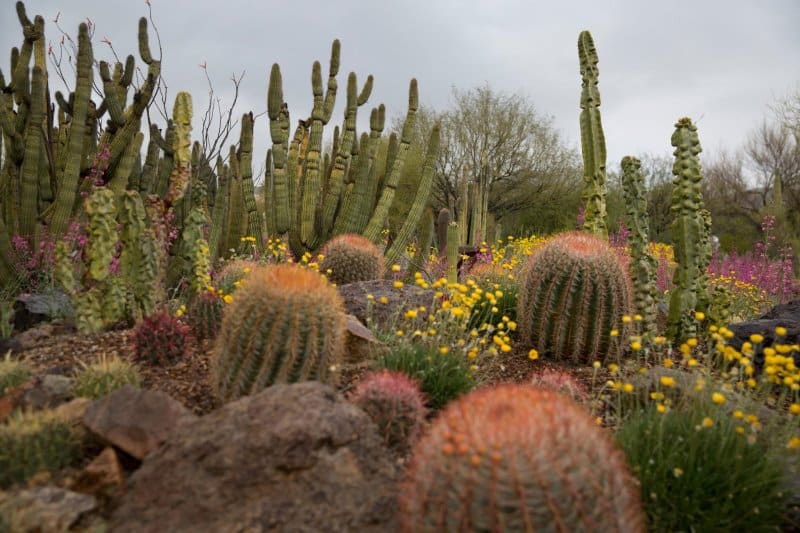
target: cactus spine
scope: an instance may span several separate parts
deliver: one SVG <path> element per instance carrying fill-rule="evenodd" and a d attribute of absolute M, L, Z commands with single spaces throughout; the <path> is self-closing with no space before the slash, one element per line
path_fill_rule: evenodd
<path fill-rule="evenodd" d="M 639 492 L 622 453 L 606 430 L 596 426 L 590 414 L 571 400 L 554 392 L 521 385 L 508 384 L 478 390 L 451 403 L 433 424 L 429 431 L 414 448 L 408 475 L 400 488 L 401 531 L 584 531 L 643 532 L 645 524 Z"/>
<path fill-rule="evenodd" d="M 321 250 L 322 259 L 320 263 L 320 271 L 324 273 L 332 283 L 339 285 L 361 281 L 368 281 L 378 279 L 383 275 L 384 259 L 382 252 L 375 244 L 358 234 L 342 234 L 336 236 L 323 246 Z"/>
<path fill-rule="evenodd" d="M 336 365 L 341 361 L 346 325 L 342 300 L 335 288 L 318 273 L 294 264 L 281 264 L 252 271 L 240 289 L 235 292 L 233 302 L 226 307 L 221 330 L 216 341 L 213 376 L 216 393 L 221 400 L 229 400 L 253 393 L 273 384 L 313 380 L 332 383 L 337 381 Z"/>
<path fill-rule="evenodd" d="M 601 237 L 607 237 L 606 188 L 606 149 L 600 114 L 600 95 L 598 87 L 598 56 L 591 34 L 587 31 L 582 31 L 579 35 L 578 46 L 582 82 L 580 123 L 582 152 L 584 167 L 584 182 L 582 198 L 585 204 L 584 230 Z"/>
<path fill-rule="evenodd" d="M 655 282 L 658 265 L 657 259 L 648 252 L 649 238 L 649 225 L 647 211 L 647 202 L 643 176 L 640 170 L 641 164 L 638 159 L 631 157 L 623 157 L 621 164 L 623 173 L 622 180 L 624 197 L 627 211 L 630 233 L 628 237 L 631 259 L 629 268 L 633 283 L 635 312 L 642 316 L 643 332 L 652 336 L 655 332 L 657 288 Z"/>
<path fill-rule="evenodd" d="M 702 151 L 696 127 L 689 118 L 681 118 L 676 124 L 671 141 L 674 151 L 675 160 L 672 171 L 675 176 L 673 183 L 672 210 L 675 217 L 671 225 L 675 257 L 678 264 L 673 279 L 674 289 L 671 294 L 667 322 L 667 335 L 672 341 L 680 342 L 696 333 L 696 323 L 692 315 L 703 301 L 707 302 L 706 287 L 706 270 L 710 256 L 710 217 L 704 207 L 700 183 L 702 179 L 700 163 L 698 155 Z"/>
<path fill-rule="evenodd" d="M 607 242 L 597 237 L 581 232 L 570 232 L 559 235 L 537 250 L 529 259 L 520 281 L 517 316 L 523 341 L 535 348 L 542 354 L 548 354 L 557 359 L 566 359 L 583 364 L 620 355 L 620 345 L 612 342 L 610 334 L 613 329 L 622 329 L 621 317 L 630 311 L 631 303 L 629 278 L 617 255 Z"/>

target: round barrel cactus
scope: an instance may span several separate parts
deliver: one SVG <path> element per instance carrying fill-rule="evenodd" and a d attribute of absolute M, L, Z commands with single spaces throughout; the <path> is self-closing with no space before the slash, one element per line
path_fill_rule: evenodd
<path fill-rule="evenodd" d="M 612 329 L 622 330 L 622 316 L 630 311 L 632 300 L 630 278 L 618 255 L 605 240 L 583 232 L 568 232 L 555 237 L 535 252 L 529 259 L 520 278 L 517 317 L 522 341 L 553 358 L 585 364 L 608 357 L 617 357 L 622 345 L 611 336 Z"/>
<path fill-rule="evenodd" d="M 606 430 L 597 426 L 589 413 L 567 397 L 554 392 L 524 385 L 506 384 L 480 389 L 451 403 L 434 422 L 429 432 L 415 446 L 407 476 L 400 488 L 400 518 L 403 532 L 446 531 L 565 531 L 644 532 L 644 519 L 639 492 L 622 454 Z"/>
<path fill-rule="evenodd" d="M 381 278 L 384 270 L 384 260 L 382 252 L 374 243 L 359 234 L 342 234 L 334 237 L 326 243 L 320 252 L 323 258 L 320 264 L 320 271 L 326 274 L 330 281 L 338 285 L 362 281 L 369 281 Z"/>
<path fill-rule="evenodd" d="M 346 320 L 342 301 L 336 289 L 317 272 L 294 264 L 282 264 L 255 269 L 249 274 L 224 310 L 222 326 L 216 340 L 213 367 L 214 384 L 218 397 L 223 400 L 229 400 L 256 392 L 276 383 L 289 383 L 312 380 L 335 384 L 337 373 L 335 368 L 341 360 L 346 332 Z"/>

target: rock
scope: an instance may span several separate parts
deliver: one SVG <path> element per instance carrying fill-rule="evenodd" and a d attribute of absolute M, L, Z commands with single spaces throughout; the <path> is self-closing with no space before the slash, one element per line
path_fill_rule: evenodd
<path fill-rule="evenodd" d="M 347 330 L 345 344 L 344 362 L 350 364 L 357 364 L 373 358 L 378 351 L 382 349 L 385 345 L 373 336 L 371 331 L 358 320 L 354 315 L 346 314 L 347 322 Z"/>
<path fill-rule="evenodd" d="M 374 280 L 370 281 L 352 283 L 340 286 L 339 291 L 344 303 L 346 310 L 364 324 L 373 324 L 381 331 L 392 330 L 402 319 L 402 314 L 405 310 L 422 306 L 430 308 L 434 301 L 434 290 L 426 290 L 414 285 L 405 285 L 399 289 L 394 288 L 392 280 Z M 386 304 L 379 303 L 382 296 L 388 300 Z M 366 299 L 369 294 L 373 295 L 373 300 Z"/>
<path fill-rule="evenodd" d="M 111 519 L 110 528 L 116 532 L 197 531 L 277 531 L 380 532 L 396 530 L 395 507 L 397 471 L 368 416 L 345 400 L 329 387 L 315 381 L 289 385 L 276 385 L 236 401 L 176 429 L 162 447 L 146 458 L 142 466 L 129 480 L 129 489 Z"/>
<path fill-rule="evenodd" d="M 78 474 L 78 476 L 71 486 L 72 489 L 82 493 L 86 493 L 96 495 L 100 495 L 110 490 L 122 489 L 125 485 L 125 471 L 114 448 L 107 447 Z"/>
<path fill-rule="evenodd" d="M 165 393 L 159 391 L 143 390 L 127 385 L 95 401 L 88 407 L 83 418 L 83 423 L 91 432 L 135 458 L 141 460 L 149 453 L 158 448 L 172 430 L 183 421 L 196 418 L 193 414 L 181 404 Z"/>
<path fill-rule="evenodd" d="M 759 318 L 764 319 L 789 320 L 796 322 L 800 322 L 800 298 L 786 303 L 777 305 Z"/>
<path fill-rule="evenodd" d="M 728 325 L 734 336 L 726 342 L 738 350 L 740 350 L 744 342 L 749 341 L 751 334 L 761 334 L 764 338 L 764 342 L 755 349 L 753 357 L 754 368 L 759 372 L 764 364 L 763 346 L 770 346 L 776 342 L 786 344 L 797 344 L 800 340 L 800 322 L 786 317 L 764 318 Z M 775 333 L 775 328 L 779 326 L 786 327 L 787 335 L 780 340 Z M 796 365 L 800 366 L 800 353 L 794 351 L 793 356 Z M 772 315 L 776 308 L 766 314 L 765 316 Z M 779 316 L 779 312 L 774 314 Z"/>
<path fill-rule="evenodd" d="M 95 498 L 90 495 L 81 494 L 64 489 L 50 486 L 46 486 L 21 491 L 17 493 L 10 493 L 0 496 L 0 511 L 4 516 L 10 531 L 16 532 L 59 533 L 66 531 L 83 515 L 95 509 L 97 504 Z"/>
<path fill-rule="evenodd" d="M 16 335 L 15 339 L 21 346 L 21 350 L 26 350 L 38 343 L 53 336 L 55 328 L 52 324 L 47 323 L 41 324 L 26 330 Z"/>
<path fill-rule="evenodd" d="M 54 409 L 54 415 L 62 421 L 72 425 L 81 424 L 86 411 L 92 403 L 92 400 L 88 398 L 76 398 L 61 405 Z"/>
<path fill-rule="evenodd" d="M 14 305 L 14 330 L 19 331 L 24 331 L 39 323 L 49 321 L 53 319 L 72 316 L 74 313 L 69 296 L 58 290 L 52 290 L 44 293 L 34 294 L 20 294 L 16 299 Z"/>
<path fill-rule="evenodd" d="M 55 407 L 60 405 L 72 398 L 72 388 L 73 380 L 65 376 L 53 374 L 47 374 L 34 379 L 33 386 L 27 390 L 24 394 L 21 406 L 37 410 L 49 407 Z"/>
<path fill-rule="evenodd" d="M 13 354 L 18 354 L 22 352 L 24 348 L 22 343 L 18 339 L 14 338 L 10 338 L 6 339 L 0 339 L 0 356 L 3 356 L 8 353 Z"/>

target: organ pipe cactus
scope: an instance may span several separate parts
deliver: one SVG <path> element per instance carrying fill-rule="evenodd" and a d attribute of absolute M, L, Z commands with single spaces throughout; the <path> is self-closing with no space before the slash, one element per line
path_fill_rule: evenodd
<path fill-rule="evenodd" d="M 590 364 L 596 360 L 613 359 L 620 355 L 620 344 L 612 341 L 611 330 L 622 329 L 622 316 L 631 311 L 631 293 L 629 277 L 615 251 L 603 239 L 581 232 L 569 232 L 555 237 L 536 251 L 529 259 L 520 280 L 517 317 L 523 342 L 538 350 L 541 354 L 582 364 Z"/>
<path fill-rule="evenodd" d="M 225 309 L 222 326 L 216 341 L 213 369 L 215 392 L 220 399 L 227 401 L 259 391 L 275 383 L 288 383 L 311 380 L 333 383 L 337 381 L 337 368 L 343 353 L 346 325 L 343 303 L 336 289 L 318 273 L 294 264 L 281 264 L 252 271 L 234 294 L 232 302 Z"/>
<path fill-rule="evenodd" d="M 597 426 L 589 412 L 564 395 L 526 385 L 506 384 L 475 391 L 449 404 L 414 448 L 408 473 L 399 490 L 399 508 L 400 530 L 405 532 L 438 531 L 572 531 L 645 532 L 645 519 L 637 485 L 626 463 L 625 457 L 607 430 Z"/>
<path fill-rule="evenodd" d="M 671 225 L 674 250 L 674 255 L 677 265 L 673 279 L 674 288 L 671 292 L 667 323 L 667 336 L 674 341 L 679 342 L 696 334 L 696 323 L 693 316 L 694 311 L 698 309 L 699 293 L 707 264 L 704 249 L 707 245 L 710 217 L 703 217 L 704 204 L 700 184 L 702 177 L 699 156 L 701 149 L 696 127 L 689 118 L 681 118 L 676 124 L 671 141 L 674 151 L 675 160 L 672 171 L 675 177 L 673 181 L 672 210 L 675 217 Z"/>
<path fill-rule="evenodd" d="M 657 290 L 655 280 L 659 262 L 649 253 L 649 228 L 646 193 L 644 183 L 644 179 L 641 173 L 641 162 L 633 157 L 624 157 L 621 163 L 623 175 L 622 180 L 624 197 L 627 210 L 629 230 L 628 243 L 631 259 L 629 266 L 629 271 L 633 281 L 634 297 L 634 307 L 637 314 L 641 315 L 643 332 L 652 336 L 655 332 Z"/>
<path fill-rule="evenodd" d="M 582 199 L 585 203 L 585 215 L 583 229 L 598 236 L 607 237 L 606 188 L 606 149 L 600 114 L 600 95 L 598 87 L 598 55 L 591 34 L 587 31 L 582 31 L 579 36 L 578 49 L 582 82 L 580 124 L 582 153 L 584 168 L 584 181 Z"/>

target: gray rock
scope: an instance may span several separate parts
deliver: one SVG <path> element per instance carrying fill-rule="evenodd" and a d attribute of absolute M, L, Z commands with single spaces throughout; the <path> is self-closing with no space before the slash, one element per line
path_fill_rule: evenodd
<path fill-rule="evenodd" d="M 179 426 L 163 446 L 146 458 L 142 466 L 130 479 L 128 492 L 111 518 L 111 529 L 116 532 L 273 531 L 382 532 L 396 530 L 395 506 L 397 471 L 368 416 L 336 394 L 335 390 L 316 381 L 289 385 L 275 385 L 259 393 L 230 403 L 203 417 Z"/>
<path fill-rule="evenodd" d="M 68 530 L 84 514 L 94 510 L 97 505 L 95 498 L 90 495 L 81 494 L 60 488 L 47 486 L 0 495 L 0 510 L 10 531 L 22 533 L 60 533 Z"/>
<path fill-rule="evenodd" d="M 37 410 L 49 407 L 56 407 L 66 402 L 73 397 L 72 388 L 73 380 L 65 376 L 53 374 L 46 374 L 46 375 L 35 378 L 33 386 L 25 392 L 22 401 L 22 406 Z"/>
<path fill-rule="evenodd" d="M 182 422 L 197 418 L 188 409 L 165 393 L 151 390 L 143 390 L 127 385 L 95 401 L 88 407 L 83 417 L 83 422 L 87 429 L 106 442 L 120 449 L 135 458 L 140 460 L 160 446 L 166 439 L 170 432 Z"/>
<path fill-rule="evenodd" d="M 14 330 L 23 332 L 37 324 L 55 319 L 73 316 L 74 312 L 69 296 L 60 290 L 52 290 L 47 292 L 35 294 L 21 294 L 16 298 L 14 306 Z"/>
<path fill-rule="evenodd" d="M 338 290 L 343 299 L 346 310 L 364 324 L 368 324 L 381 331 L 393 330 L 402 320 L 402 315 L 406 310 L 423 306 L 430 308 L 434 301 L 434 290 L 426 290 L 414 285 L 405 285 L 399 289 L 393 288 L 393 280 L 374 280 L 372 281 L 352 283 L 340 286 Z M 389 301 L 385 304 L 380 303 L 381 297 L 385 297 Z M 366 297 L 371 294 L 372 301 Z"/>
<path fill-rule="evenodd" d="M 349 314 L 346 315 L 347 321 L 347 328 L 345 344 L 344 362 L 350 364 L 357 364 L 372 359 L 385 345 L 373 336 L 371 331 L 354 316 Z"/>

